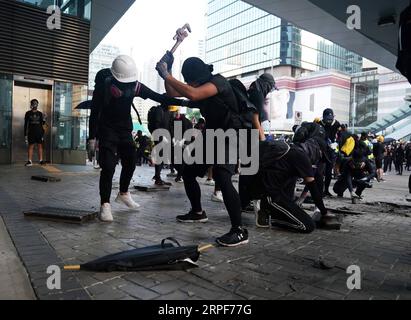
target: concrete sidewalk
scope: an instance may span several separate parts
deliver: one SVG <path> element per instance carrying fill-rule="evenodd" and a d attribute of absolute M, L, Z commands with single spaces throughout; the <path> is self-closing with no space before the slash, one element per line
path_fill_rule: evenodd
<path fill-rule="evenodd" d="M 411 299 L 411 221 L 407 212 L 411 212 L 410 203 L 406 201 L 408 176 L 386 176 L 386 183 L 375 183 L 374 188 L 365 190 L 365 200 L 361 207 L 362 215 L 345 215 L 342 231 L 317 230 L 310 235 L 298 234 L 279 229 L 259 229 L 255 227 L 254 215 L 244 214 L 242 219 L 250 234 L 250 244 L 232 249 L 216 247 L 201 256 L 198 268 L 187 271 L 122 273 L 62 272 L 62 289 L 54 292 L 45 287 L 47 266 L 83 263 L 108 254 L 159 243 L 164 238 L 175 237 L 184 245 L 214 243 L 215 238 L 229 230 L 229 219 L 223 204 L 210 202 L 213 187 L 202 185 L 203 205 L 209 217 L 209 223 L 198 225 L 177 224 L 175 216 L 189 211 L 189 204 L 182 184 L 175 184 L 169 192 L 147 193 L 132 190 L 133 196 L 142 206 L 140 212 L 131 212 L 113 203 L 115 223 L 106 224 L 95 221 L 80 225 L 25 219 L 22 211 L 44 206 L 52 206 L 90 210 L 97 210 L 99 206 L 98 188 L 99 172 L 90 167 L 56 166 L 25 168 L 21 166 L 0 166 L 0 212 L 29 275 L 38 299 L 180 299 L 184 300 L 213 299 Z M 354 264 L 361 268 L 362 289 L 357 291 L 347 289 L 347 267 Z M 142 167 L 136 169 L 133 184 L 152 183 L 153 168 Z M 51 174 L 62 179 L 60 183 L 43 183 L 30 180 L 32 174 Z M 327 201 L 327 206 L 354 210 L 349 199 L 333 199 Z M 320 256 L 334 267 L 329 270 L 320 269 L 316 262 Z M 381 202 L 388 202 L 403 206 L 402 211 Z M 117 181 L 121 170 L 118 166 L 116 174 Z M 112 196 L 119 192 L 115 187 Z"/>
<path fill-rule="evenodd" d="M 0 218 L 0 300 L 32 300 L 36 298 L 32 288 L 26 271 L 22 264 L 22 263 L 11 240 L 1 217 Z"/>

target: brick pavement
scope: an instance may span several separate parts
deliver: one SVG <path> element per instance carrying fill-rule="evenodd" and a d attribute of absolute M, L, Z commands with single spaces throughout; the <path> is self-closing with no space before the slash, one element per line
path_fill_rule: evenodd
<path fill-rule="evenodd" d="M 174 236 L 183 244 L 213 243 L 215 238 L 229 230 L 229 219 L 222 204 L 209 202 L 212 187 L 202 186 L 204 207 L 210 219 L 209 223 L 202 225 L 183 225 L 175 222 L 175 216 L 189 209 L 182 185 L 176 184 L 170 192 L 152 193 L 133 192 L 133 196 L 143 207 L 138 213 L 131 212 L 113 204 L 115 223 L 105 224 L 96 221 L 79 226 L 70 224 L 24 219 L 22 211 L 46 205 L 89 210 L 98 208 L 98 172 L 89 167 L 63 166 L 52 167 L 53 174 L 63 179 L 61 183 L 43 183 L 30 180 L 31 175 L 48 173 L 41 167 L 25 168 L 21 166 L 0 166 L 0 212 L 29 276 L 38 299 L 169 299 L 173 300 L 224 299 L 411 299 L 411 218 L 391 213 L 378 213 L 371 208 L 368 214 L 345 216 L 342 231 L 317 230 L 307 236 L 276 229 L 266 230 L 256 229 L 253 224 L 254 216 L 244 214 L 244 221 L 250 233 L 250 245 L 231 249 L 221 248 L 212 249 L 201 256 L 198 268 L 187 271 L 123 273 L 62 272 L 62 289 L 57 292 L 51 292 L 46 287 L 46 268 L 51 264 L 61 265 L 82 263 L 104 255 L 143 246 L 158 244 L 163 238 Z M 380 200 L 406 204 L 407 177 L 388 176 L 386 183 L 377 184 L 373 190 L 366 190 L 366 201 Z M 349 291 L 346 285 L 346 268 L 353 264 L 360 266 L 362 273 L 362 291 Z M 134 182 L 150 183 L 153 168 L 138 168 L 134 177 Z M 320 255 L 335 266 L 330 270 L 322 270 L 313 266 Z M 349 206 L 348 200 L 329 200 L 329 206 Z"/>

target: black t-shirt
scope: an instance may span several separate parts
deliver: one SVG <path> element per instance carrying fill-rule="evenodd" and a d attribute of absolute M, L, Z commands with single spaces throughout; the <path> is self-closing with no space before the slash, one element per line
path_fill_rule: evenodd
<path fill-rule="evenodd" d="M 332 143 L 336 142 L 337 134 L 340 128 L 341 128 L 341 124 L 336 120 L 330 125 L 326 124 L 322 121 L 321 120 L 321 124 L 324 128 L 326 133 L 326 139 L 329 139 Z"/>
<path fill-rule="evenodd" d="M 43 128 L 44 120 L 43 115 L 40 111 L 36 111 L 30 110 L 32 111 L 28 111 L 25 115 L 24 134 L 26 136 L 30 134 L 34 134 L 38 135 L 43 133 Z"/>
<path fill-rule="evenodd" d="M 375 145 L 374 143 L 373 152 L 375 158 L 380 160 L 381 159 L 384 157 L 385 148 L 383 143 L 377 142 Z"/>
<path fill-rule="evenodd" d="M 202 114 L 206 121 L 206 129 L 226 129 L 225 127 L 227 118 L 227 114 L 230 107 L 238 109 L 237 102 L 233 91 L 231 86 L 227 80 L 219 74 L 213 76 L 209 82 L 213 83 L 216 87 L 218 91 L 217 95 L 195 103 L 199 106 L 201 114 Z"/>
<path fill-rule="evenodd" d="M 314 176 L 312 165 L 308 156 L 304 151 L 296 146 L 291 146 L 290 150 L 282 159 L 273 162 L 266 172 L 263 173 L 263 181 L 266 188 L 273 200 L 276 200 L 283 196 L 293 201 L 295 185 L 297 178 L 315 177 Z"/>
<path fill-rule="evenodd" d="M 248 92 L 250 101 L 251 101 L 256 108 L 259 118 L 260 123 L 261 123 L 267 120 L 264 109 L 265 99 L 263 93 L 254 86 L 251 86 Z"/>

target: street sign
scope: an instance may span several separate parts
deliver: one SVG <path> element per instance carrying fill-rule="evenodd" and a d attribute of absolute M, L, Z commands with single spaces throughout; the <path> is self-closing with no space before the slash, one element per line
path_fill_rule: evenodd
<path fill-rule="evenodd" d="M 297 125 L 301 125 L 302 123 L 303 117 L 303 113 L 299 111 L 296 111 L 295 114 L 295 124 Z"/>

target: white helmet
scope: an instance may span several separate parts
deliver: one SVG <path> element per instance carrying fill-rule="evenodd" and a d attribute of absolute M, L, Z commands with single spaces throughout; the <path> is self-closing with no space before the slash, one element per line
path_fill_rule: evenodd
<path fill-rule="evenodd" d="M 124 55 L 119 55 L 113 62 L 111 69 L 112 74 L 115 79 L 122 83 L 129 83 L 134 82 L 138 80 L 138 74 L 136 65 L 134 61 L 130 56 Z"/>

